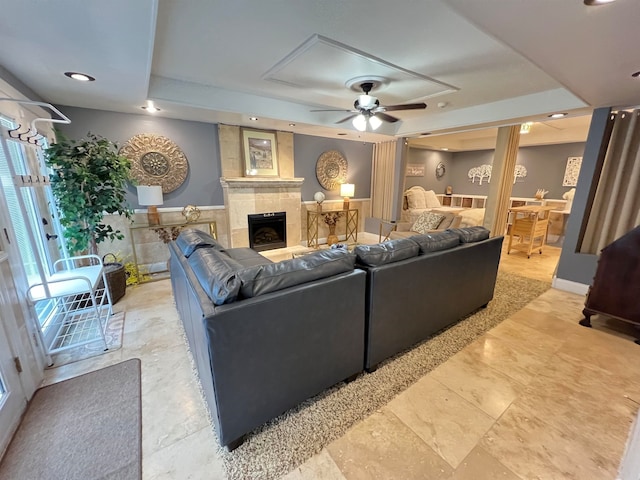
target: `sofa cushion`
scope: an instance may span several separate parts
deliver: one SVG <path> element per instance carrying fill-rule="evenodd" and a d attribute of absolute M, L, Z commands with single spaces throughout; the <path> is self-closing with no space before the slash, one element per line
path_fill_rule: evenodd
<path fill-rule="evenodd" d="M 419 245 L 408 238 L 401 238 L 378 244 L 372 245 L 360 245 L 355 248 L 355 253 L 359 264 L 367 266 L 378 266 L 395 262 L 419 255 Z"/>
<path fill-rule="evenodd" d="M 438 208 L 442 206 L 434 191 L 433 190 L 429 190 L 424 192 L 425 201 L 426 205 L 426 208 Z"/>
<path fill-rule="evenodd" d="M 461 243 L 471 243 L 481 241 L 489 238 L 490 234 L 490 231 L 484 227 L 480 226 L 474 226 L 472 227 L 459 228 L 453 229 L 449 229 L 448 232 L 452 232 L 459 236 Z"/>
<path fill-rule="evenodd" d="M 323 250 L 292 259 L 279 262 L 245 268 L 238 273 L 241 283 L 240 292 L 244 298 L 249 298 L 335 275 L 353 270 L 355 263 L 355 255 L 344 249 L 332 249 L 330 250 Z"/>
<path fill-rule="evenodd" d="M 424 193 L 422 190 L 416 189 L 409 189 L 406 193 L 407 202 L 408 204 L 408 208 L 413 209 L 423 209 L 427 208 Z"/>
<path fill-rule="evenodd" d="M 185 257 L 189 258 L 194 251 L 200 248 L 212 248 L 221 251 L 225 249 L 210 235 L 200 230 L 191 228 L 181 231 L 175 241 L 176 245 Z"/>
<path fill-rule="evenodd" d="M 485 208 L 471 208 L 463 210 L 458 214 L 461 218 L 461 227 L 481 226 L 483 222 L 485 214 Z"/>
<path fill-rule="evenodd" d="M 241 247 L 237 248 L 226 249 L 225 252 L 229 257 L 239 262 L 243 267 L 247 267 L 268 264 L 273 262 L 269 259 L 263 256 L 259 253 L 252 249 L 247 247 Z"/>
<path fill-rule="evenodd" d="M 208 248 L 201 248 L 194 251 L 192 255 L 189 257 L 188 262 L 200 284 L 211 300 L 216 305 L 221 305 L 226 303 L 230 303 L 236 300 L 240 289 L 241 283 L 237 275 L 239 271 L 243 269 L 241 264 L 224 253 L 214 249 Z"/>
<path fill-rule="evenodd" d="M 432 230 L 436 230 L 445 217 L 445 215 L 436 213 L 426 212 L 421 214 L 411 227 L 410 230 L 414 232 L 423 234 L 427 233 Z"/>
<path fill-rule="evenodd" d="M 419 245 L 420 253 L 422 254 L 449 249 L 458 246 L 460 243 L 460 236 L 455 231 L 444 231 L 412 236 L 409 238 Z"/>
<path fill-rule="evenodd" d="M 436 213 L 440 213 L 444 215 L 443 219 L 438 226 L 438 230 L 445 230 L 448 228 L 455 228 L 459 224 L 460 218 L 457 213 L 451 212 L 433 212 Z M 452 225 L 455 221 L 456 225 Z"/>

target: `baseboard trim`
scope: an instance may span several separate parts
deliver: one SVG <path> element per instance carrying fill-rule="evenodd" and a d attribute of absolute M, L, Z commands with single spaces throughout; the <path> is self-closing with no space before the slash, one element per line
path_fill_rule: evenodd
<path fill-rule="evenodd" d="M 554 276 L 552 282 L 552 287 L 561 290 L 581 295 L 585 295 L 588 293 L 589 285 L 579 283 L 564 279 L 558 278 Z"/>

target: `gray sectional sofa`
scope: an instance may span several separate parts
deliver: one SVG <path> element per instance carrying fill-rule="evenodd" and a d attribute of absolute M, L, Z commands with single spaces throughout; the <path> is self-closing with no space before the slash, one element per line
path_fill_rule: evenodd
<path fill-rule="evenodd" d="M 357 266 L 367 271 L 366 306 L 366 350 L 364 368 L 369 371 L 375 370 L 379 363 L 421 341 L 478 309 L 486 306 L 493 297 L 503 240 L 503 236 L 489 238 L 489 231 L 481 227 L 470 227 L 431 234 L 417 235 L 376 245 L 363 245 L 356 248 Z"/>
<path fill-rule="evenodd" d="M 352 254 L 344 249 L 323 250 L 290 260 L 274 263 L 249 248 L 223 248 L 213 238 L 198 230 L 184 230 L 170 246 L 171 280 L 177 308 L 182 321 L 203 389 L 221 444 L 232 449 L 241 443 L 245 434 L 312 396 L 339 382 L 353 378 L 364 370 L 373 370 L 384 360 L 410 347 L 489 302 L 493 295 L 503 237 L 488 238 L 488 231 L 479 226 L 395 240 L 376 245 L 359 245 Z"/>
<path fill-rule="evenodd" d="M 245 434 L 310 397 L 361 372 L 364 352 L 364 318 L 365 272 L 354 268 L 355 255 L 342 250 L 330 250 L 274 264 L 249 248 L 224 249 L 209 236 L 196 230 L 185 230 L 170 246 L 171 280 L 177 308 L 183 323 L 207 403 L 221 443 L 231 449 L 240 444 Z"/>

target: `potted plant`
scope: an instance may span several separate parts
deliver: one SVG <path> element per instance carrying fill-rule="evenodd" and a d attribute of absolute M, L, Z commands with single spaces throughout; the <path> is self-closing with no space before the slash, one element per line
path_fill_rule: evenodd
<path fill-rule="evenodd" d="M 115 230 L 109 225 L 102 222 L 104 214 L 119 214 L 131 219 L 133 213 L 126 203 L 126 194 L 125 185 L 130 179 L 131 162 L 125 157 L 118 154 L 116 144 L 100 136 L 88 133 L 87 137 L 78 141 L 70 140 L 57 132 L 58 141 L 45 150 L 46 165 L 52 169 L 51 184 L 53 194 L 56 199 L 68 252 L 73 255 L 85 252 L 97 254 L 97 244 L 106 240 L 122 239 L 125 235 L 119 230 Z"/>

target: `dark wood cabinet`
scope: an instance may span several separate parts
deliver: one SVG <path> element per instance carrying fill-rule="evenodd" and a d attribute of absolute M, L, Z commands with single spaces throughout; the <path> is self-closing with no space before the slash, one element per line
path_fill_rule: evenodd
<path fill-rule="evenodd" d="M 640 325 L 640 225 L 604 248 L 601 252 L 595 276 L 588 292 L 583 313 L 585 317 L 579 324 L 591 327 L 590 317 L 595 314 L 601 314 Z M 635 343 L 640 343 L 637 339 Z"/>

